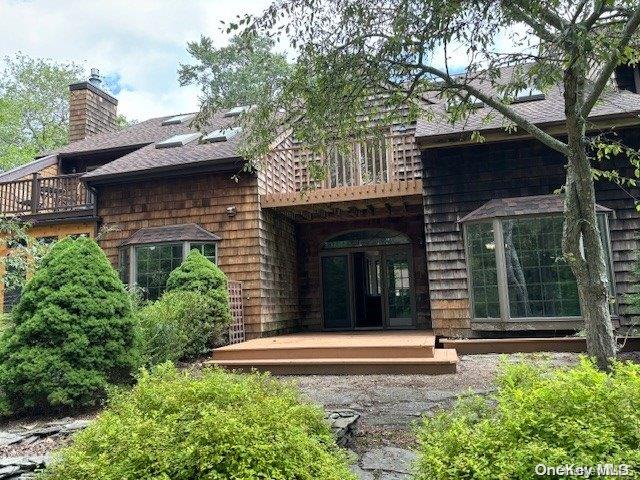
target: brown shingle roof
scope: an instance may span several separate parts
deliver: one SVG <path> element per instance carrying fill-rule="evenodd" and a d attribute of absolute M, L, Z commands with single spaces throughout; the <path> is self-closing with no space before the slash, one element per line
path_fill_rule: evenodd
<path fill-rule="evenodd" d="M 221 237 L 206 230 L 202 227 L 194 223 L 184 224 L 156 227 L 150 227 L 142 228 L 134 233 L 132 236 L 122 242 L 120 246 L 163 243 L 174 242 L 182 242 L 186 241 L 193 242 L 215 242 L 221 240 Z"/>
<path fill-rule="evenodd" d="M 460 223 L 494 218 L 560 213 L 564 212 L 564 201 L 562 196 L 553 194 L 551 195 L 529 196 L 521 197 L 507 198 L 491 200 L 459 220 Z M 610 212 L 613 210 L 596 204 L 596 210 L 603 213 Z"/>
<path fill-rule="evenodd" d="M 435 105 L 425 107 L 429 118 L 422 117 L 417 121 L 416 130 L 416 139 L 421 140 L 443 136 L 458 136 L 466 132 L 478 131 L 483 132 L 502 129 L 509 124 L 501 114 L 487 106 L 479 107 L 467 119 L 452 125 L 446 114 L 446 102 L 441 99 L 431 98 L 436 101 Z M 514 110 L 532 123 L 540 125 L 557 123 L 565 121 L 563 89 L 560 85 L 545 92 L 544 99 L 519 102 L 511 105 Z M 595 119 L 602 117 L 621 115 L 632 117 L 640 115 L 640 95 L 626 91 L 614 90 L 608 90 L 603 93 L 600 100 L 593 109 L 590 118 Z M 469 83 L 488 94 L 495 94 L 495 90 L 487 80 L 475 79 Z M 512 69 L 506 67 L 502 72 L 501 78 L 507 78 L 511 75 Z"/>
<path fill-rule="evenodd" d="M 237 135 L 226 141 L 211 143 L 200 143 L 197 139 L 182 146 L 160 149 L 155 147 L 156 143 L 173 136 L 198 131 L 190 125 L 190 121 L 174 125 L 162 125 L 163 121 L 173 116 L 152 119 L 116 133 L 95 136 L 69 146 L 67 150 L 76 153 L 93 149 L 116 148 L 120 146 L 142 144 L 141 148 L 106 164 L 84 175 L 84 180 L 93 181 L 114 177 L 141 174 L 147 172 L 167 170 L 221 160 L 237 159 L 241 135 Z M 235 119 L 231 117 L 224 117 L 224 113 L 217 113 L 203 130 L 207 133 L 219 129 L 230 127 Z"/>

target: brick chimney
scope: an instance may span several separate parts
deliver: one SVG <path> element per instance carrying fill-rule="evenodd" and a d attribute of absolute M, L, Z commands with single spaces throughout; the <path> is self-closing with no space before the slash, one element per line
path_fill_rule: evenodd
<path fill-rule="evenodd" d="M 74 142 L 98 133 L 112 132 L 117 130 L 116 121 L 117 99 L 107 93 L 100 88 L 101 81 L 98 69 L 91 69 L 91 75 L 89 80 L 70 85 L 69 118 L 69 143 Z"/>

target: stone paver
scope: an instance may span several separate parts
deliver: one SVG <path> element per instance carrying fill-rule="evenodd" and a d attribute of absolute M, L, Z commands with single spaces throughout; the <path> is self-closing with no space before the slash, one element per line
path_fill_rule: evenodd
<path fill-rule="evenodd" d="M 351 409 L 359 413 L 356 441 L 352 448 L 359 458 L 352 468 L 360 480 L 405 480 L 410 478 L 411 464 L 415 458 L 415 436 L 412 430 L 424 415 L 429 416 L 441 409 L 451 407 L 458 397 L 471 392 L 486 395 L 494 391 L 494 382 L 500 359 L 500 355 L 462 356 L 457 374 L 431 376 L 427 375 L 311 376 L 285 377 L 297 383 L 306 398 L 329 409 L 337 410 L 343 408 Z M 578 358 L 577 354 L 555 353 L 526 355 L 530 358 L 546 359 L 559 366 L 576 364 Z M 512 356 L 515 361 L 520 357 Z"/>
<path fill-rule="evenodd" d="M 360 466 L 365 470 L 377 470 L 400 473 L 410 473 L 412 464 L 416 457 L 415 453 L 409 450 L 395 447 L 380 447 L 365 452 L 360 461 Z"/>

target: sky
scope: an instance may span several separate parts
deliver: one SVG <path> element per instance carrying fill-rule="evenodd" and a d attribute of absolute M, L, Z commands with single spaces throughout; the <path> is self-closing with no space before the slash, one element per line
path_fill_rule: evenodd
<path fill-rule="evenodd" d="M 177 78 L 178 64 L 190 61 L 185 47 L 188 41 L 198 40 L 203 33 L 223 45 L 228 37 L 220 30 L 221 20 L 230 21 L 237 15 L 247 13 L 259 13 L 269 2 L 265 0 L 107 0 L 100 1 L 62 0 L 0 0 L 0 59 L 19 51 L 30 56 L 48 58 L 61 62 L 74 62 L 84 67 L 87 73 L 92 68 L 97 68 L 119 101 L 118 112 L 130 119 L 142 120 L 152 117 L 198 110 L 198 91 L 196 87 L 180 87 Z"/>

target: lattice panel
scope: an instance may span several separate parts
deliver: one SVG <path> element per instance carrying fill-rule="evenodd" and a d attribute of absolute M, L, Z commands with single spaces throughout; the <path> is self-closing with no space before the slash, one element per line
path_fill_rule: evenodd
<path fill-rule="evenodd" d="M 232 344 L 239 343 L 245 341 L 245 329 L 243 305 L 242 286 L 242 282 L 233 281 L 229 281 L 228 288 L 229 292 L 230 306 L 232 317 L 229 334 L 229 343 Z"/>

